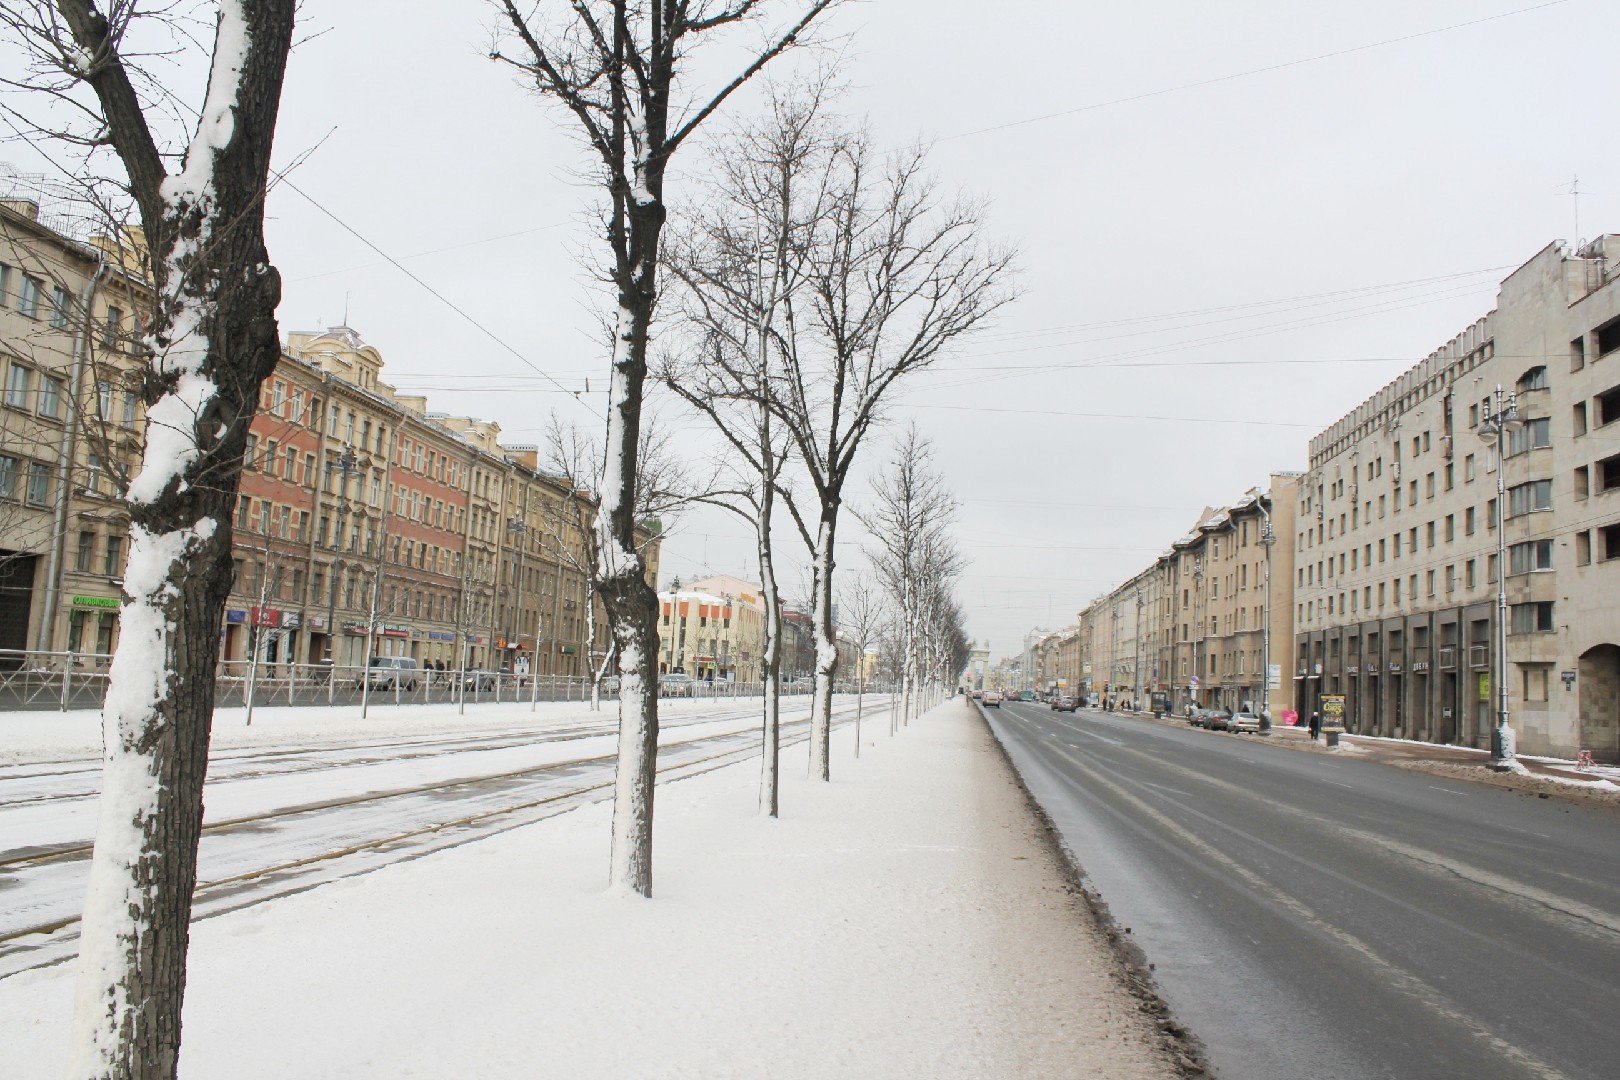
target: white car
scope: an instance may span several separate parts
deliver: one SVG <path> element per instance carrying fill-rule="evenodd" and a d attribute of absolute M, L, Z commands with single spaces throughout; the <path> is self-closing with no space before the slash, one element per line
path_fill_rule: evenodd
<path fill-rule="evenodd" d="M 677 672 L 661 675 L 658 680 L 658 692 L 660 697 L 690 697 L 692 693 L 692 681 L 689 675 Z"/>
<path fill-rule="evenodd" d="M 371 658 L 367 677 L 367 681 L 371 689 L 401 689 L 414 692 L 420 676 L 420 666 L 414 658 L 397 656 L 377 656 Z"/>
<path fill-rule="evenodd" d="M 1263 726 L 1259 716 L 1249 712 L 1238 712 L 1226 719 L 1226 730 L 1238 733 L 1259 733 Z"/>

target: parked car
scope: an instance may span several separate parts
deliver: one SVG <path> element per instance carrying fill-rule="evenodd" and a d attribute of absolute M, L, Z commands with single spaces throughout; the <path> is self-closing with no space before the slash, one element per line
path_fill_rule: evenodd
<path fill-rule="evenodd" d="M 1214 731 L 1223 731 L 1229 728 L 1230 715 L 1224 710 L 1220 709 L 1205 710 L 1206 714 L 1204 726 L 1208 729 Z"/>
<path fill-rule="evenodd" d="M 468 669 L 461 673 L 462 683 L 465 689 L 477 691 L 494 691 L 498 685 L 499 673 L 483 669 Z"/>
<path fill-rule="evenodd" d="M 1263 726 L 1259 716 L 1251 712 L 1244 711 L 1234 714 L 1227 719 L 1226 729 L 1237 733 L 1259 733 Z"/>
<path fill-rule="evenodd" d="M 411 657 L 393 656 L 377 656 L 371 658 L 367 674 L 367 682 L 371 690 L 381 690 L 403 689 L 409 691 L 414 691 L 421 676 L 421 671 L 418 661 Z"/>
<path fill-rule="evenodd" d="M 1204 708 L 1193 709 L 1188 721 L 1194 726 L 1215 730 L 1215 722 L 1219 720 L 1221 727 L 1225 726 L 1225 714 L 1219 710 Z"/>
<path fill-rule="evenodd" d="M 1075 712 L 1077 708 L 1078 704 L 1076 700 L 1068 697 L 1054 697 L 1050 703 L 1050 708 L 1055 711 Z"/>
<path fill-rule="evenodd" d="M 1099 694 L 1093 693 L 1084 695 L 1079 699 L 1080 703 L 1080 707 L 1093 709 L 1100 708 L 1101 702 Z"/>
<path fill-rule="evenodd" d="M 658 692 L 661 697 L 692 697 L 692 681 L 689 675 L 679 672 L 660 675 L 658 682 Z"/>
<path fill-rule="evenodd" d="M 1000 707 L 1003 699 L 1002 694 L 998 691 L 992 690 L 984 691 L 982 702 L 986 707 Z"/>

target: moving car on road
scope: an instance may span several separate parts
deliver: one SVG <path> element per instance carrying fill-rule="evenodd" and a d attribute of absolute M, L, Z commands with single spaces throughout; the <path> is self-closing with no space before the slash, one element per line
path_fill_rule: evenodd
<path fill-rule="evenodd" d="M 1002 694 L 998 691 L 992 690 L 984 691 L 982 702 L 986 707 L 1000 707 L 1002 702 Z"/>
<path fill-rule="evenodd" d="M 1077 708 L 1078 704 L 1076 700 L 1068 697 L 1055 697 L 1051 700 L 1050 707 L 1053 711 L 1075 712 Z"/>

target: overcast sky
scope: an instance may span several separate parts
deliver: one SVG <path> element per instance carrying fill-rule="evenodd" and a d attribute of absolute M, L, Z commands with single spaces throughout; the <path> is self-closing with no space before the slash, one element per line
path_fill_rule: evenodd
<path fill-rule="evenodd" d="M 1620 3 L 1570 0 L 1529 9 L 1525 0 L 1365 0 L 1357 5 L 1258 0 L 1079 3 L 1040 0 L 871 0 L 842 7 L 824 26 L 846 56 L 847 112 L 865 116 L 881 142 L 932 140 L 939 178 L 990 200 L 992 232 L 1020 247 L 1024 297 L 987 330 L 909 384 L 890 412 L 891 427 L 914 418 L 930 437 L 961 504 L 958 536 L 970 566 L 960 586 L 970 630 L 999 656 L 1016 652 L 1030 628 L 1067 625 L 1088 600 L 1139 569 L 1192 524 L 1202 506 L 1230 502 L 1273 470 L 1302 470 L 1309 437 L 1493 307 L 1496 282 L 1551 241 L 1576 237 L 1571 178 L 1580 177 L 1579 234 L 1620 230 L 1620 140 L 1613 135 L 1611 44 L 1620 39 Z M 608 365 L 590 313 L 601 297 L 580 265 L 594 238 L 586 222 L 588 159 L 557 114 L 485 58 L 493 10 L 483 3 L 305 0 L 302 44 L 288 69 L 277 161 L 308 157 L 270 199 L 269 248 L 285 279 L 282 332 L 349 323 L 384 354 L 388 382 L 430 394 L 430 408 L 497 420 L 509 442 L 536 439 L 551 409 L 593 425 L 595 414 L 534 372 L 539 368 L 600 413 Z M 754 572 L 747 530 L 719 515 L 691 514 L 664 545 L 664 576 Z M 476 326 L 378 255 L 344 226 L 401 262 L 480 325 Z M 888 447 L 878 432 L 851 500 L 858 503 Z M 840 566 L 859 568 L 861 535 L 850 519 Z M 670 213 L 682 210 L 679 159 Z"/>

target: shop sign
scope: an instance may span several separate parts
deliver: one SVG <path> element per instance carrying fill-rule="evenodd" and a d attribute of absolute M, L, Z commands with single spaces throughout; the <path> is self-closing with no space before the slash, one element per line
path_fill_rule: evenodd
<path fill-rule="evenodd" d="M 563 645 L 561 649 L 562 654 L 567 655 L 573 655 L 577 652 L 573 645 Z"/>
<path fill-rule="evenodd" d="M 282 627 L 286 629 L 297 629 L 301 628 L 303 621 L 302 612 L 289 611 L 282 613 Z"/>
<path fill-rule="evenodd" d="M 314 631 L 325 632 L 327 628 L 327 623 L 325 615 L 316 614 L 309 615 L 305 621 L 308 628 Z"/>
<path fill-rule="evenodd" d="M 247 610 L 235 609 L 237 610 L 227 610 L 225 620 L 227 624 L 242 624 L 246 622 L 247 618 Z M 80 598 L 75 597 L 74 603 L 77 604 Z"/>
<path fill-rule="evenodd" d="M 382 636 L 390 638 L 410 638 L 410 628 L 402 625 L 386 624 L 379 629 Z"/>
<path fill-rule="evenodd" d="M 430 631 L 426 634 L 429 640 L 442 641 L 454 641 L 456 636 L 452 633 L 434 631 Z"/>
<path fill-rule="evenodd" d="M 347 622 L 341 625 L 343 632 L 352 635 L 364 635 L 369 631 L 366 623 Z"/>
<path fill-rule="evenodd" d="M 1423 660 L 1412 662 L 1412 672 L 1426 672 L 1430 669 L 1430 665 L 1429 661 Z"/>
<path fill-rule="evenodd" d="M 73 596 L 71 606 L 110 609 L 117 609 L 120 605 L 120 600 L 116 598 L 89 596 Z"/>
<path fill-rule="evenodd" d="M 1478 701 L 1487 703 L 1490 699 L 1490 677 L 1489 673 L 1481 673 L 1478 677 Z"/>
<path fill-rule="evenodd" d="M 282 612 L 276 609 L 267 609 L 254 607 L 249 609 L 250 623 L 256 626 L 276 628 L 281 626 Z"/>

